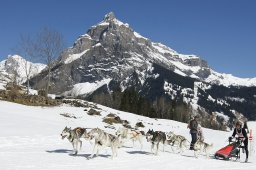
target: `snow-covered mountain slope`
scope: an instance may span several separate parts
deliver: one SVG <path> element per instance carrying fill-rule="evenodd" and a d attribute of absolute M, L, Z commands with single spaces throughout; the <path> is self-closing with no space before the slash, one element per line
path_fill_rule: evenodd
<path fill-rule="evenodd" d="M 256 86 L 256 78 L 242 78 L 236 77 L 231 74 L 219 73 L 213 70 L 211 70 L 211 75 L 210 75 L 204 80 L 209 83 L 214 83 L 222 85 L 227 87 L 230 86 L 245 86 L 249 87 L 252 86 Z"/>
<path fill-rule="evenodd" d="M 170 48 L 160 43 L 155 43 L 136 32 L 129 25 L 118 20 L 112 12 L 104 16 L 104 20 L 93 26 L 84 34 L 79 37 L 71 47 L 65 50 L 59 58 L 52 70 L 52 77 L 51 92 L 54 93 L 89 99 L 96 99 L 93 101 L 101 103 L 100 99 L 111 95 L 116 92 L 123 92 L 127 89 L 131 88 L 136 90 L 139 94 L 147 99 L 151 104 L 161 97 L 173 100 L 178 100 L 192 106 L 194 112 L 198 112 L 197 108 L 201 108 L 209 115 L 215 112 L 228 116 L 231 123 L 236 117 L 235 112 L 239 112 L 250 120 L 256 120 L 256 79 L 242 79 L 234 77 L 230 75 L 218 73 L 210 68 L 207 62 L 195 55 L 187 55 L 181 54 Z M 31 80 L 31 84 L 34 89 L 41 89 L 45 87 L 45 83 L 47 79 L 47 72 L 43 71 Z M 113 96 L 106 100 L 114 100 Z M 197 87 L 198 83 L 202 85 Z M 239 100 L 232 100 L 235 98 Z"/>
<path fill-rule="evenodd" d="M 25 82 L 27 79 L 27 74 L 30 77 L 34 76 L 41 72 L 46 66 L 45 64 L 35 63 L 30 62 L 25 60 L 25 59 L 18 55 L 11 55 L 7 57 L 7 59 L 0 62 L 0 81 L 5 82 L 13 81 L 15 78 L 16 75 L 17 83 L 19 83 L 20 84 Z"/>
<path fill-rule="evenodd" d="M 150 144 L 143 138 L 143 147 L 141 150 L 139 143 L 134 142 L 136 146 L 132 147 L 132 142 L 127 142 L 123 147 L 118 150 L 118 156 L 112 160 L 110 158 L 111 152 L 111 148 L 105 148 L 100 151 L 99 156 L 89 160 L 85 158 L 92 153 L 93 144 L 83 139 L 83 146 L 81 152 L 76 156 L 72 156 L 72 146 L 66 139 L 62 141 L 60 134 L 65 126 L 78 127 L 76 126 L 91 128 L 98 127 L 103 129 L 107 132 L 114 134 L 116 130 L 120 125 L 114 125 L 107 128 L 108 125 L 102 122 L 102 118 L 109 113 L 117 114 L 122 119 L 128 120 L 133 127 L 136 122 L 141 121 L 146 126 L 140 130 L 146 131 L 149 129 L 159 130 L 167 132 L 172 131 L 185 136 L 189 140 L 191 139 L 186 124 L 164 119 L 153 119 L 115 110 L 99 105 L 97 110 L 101 112 L 102 116 L 89 116 L 83 107 L 73 107 L 66 105 L 55 107 L 35 107 L 27 106 L 1 101 L 0 102 L 1 113 L 0 116 L 0 155 L 1 169 L 8 170 L 28 170 L 32 169 L 43 170 L 54 170 L 58 169 L 67 170 L 73 169 L 75 170 L 90 169 L 88 170 L 108 169 L 115 170 L 119 169 L 128 170 L 132 169 L 136 170 L 149 169 L 153 170 L 166 169 L 180 169 L 193 170 L 204 169 L 213 170 L 220 169 L 224 170 L 239 169 L 254 170 L 256 166 L 255 152 L 252 152 L 249 158 L 249 164 L 239 163 L 244 160 L 245 155 L 241 154 L 241 160 L 237 162 L 216 160 L 211 158 L 206 160 L 204 153 L 196 159 L 193 155 L 193 151 L 187 150 L 181 155 L 173 152 L 170 146 L 165 146 L 165 152 L 162 152 L 162 145 L 160 145 L 159 155 L 156 156 L 150 153 Z M 227 144 L 227 139 L 232 133 L 207 129 L 203 128 L 206 142 L 213 143 L 213 147 L 210 151 L 210 156 L 218 150 Z M 256 122 L 249 122 L 249 128 L 253 129 L 253 134 L 255 134 L 256 126 Z M 77 118 L 69 118 L 61 116 L 65 112 Z"/>
<path fill-rule="evenodd" d="M 202 60 L 197 56 L 193 55 L 188 55 L 180 54 L 166 46 L 162 44 L 158 43 L 153 43 L 153 47 L 157 49 L 157 53 L 153 53 L 153 56 L 157 56 L 158 59 L 163 60 L 168 63 L 172 66 L 176 66 L 174 72 L 183 76 L 188 76 L 192 78 L 198 79 L 200 81 L 207 82 L 207 83 L 220 85 L 227 86 L 256 86 L 256 78 L 242 78 L 236 77 L 230 74 L 220 73 L 216 71 L 215 71 L 209 67 L 206 61 Z M 168 53 L 171 57 L 165 57 Z M 161 55 L 162 56 L 164 57 L 160 59 Z"/>
<path fill-rule="evenodd" d="M 113 13 L 108 13 L 105 17 L 103 21 L 92 27 L 87 33 L 83 35 L 76 41 L 74 46 L 69 49 L 68 54 L 63 56 L 61 60 L 66 64 L 70 63 L 76 60 L 80 59 L 93 48 L 98 47 L 103 47 L 106 51 L 110 51 L 109 50 L 107 45 L 100 41 L 104 41 L 104 38 L 109 40 L 108 38 L 113 37 L 113 39 L 120 36 L 119 41 L 122 41 L 122 37 L 127 44 L 125 48 L 125 53 L 130 56 L 127 62 L 128 65 L 122 65 L 122 69 L 127 71 L 133 67 L 139 67 L 143 66 L 149 69 L 150 65 L 146 66 L 145 62 L 146 63 L 150 63 L 155 62 L 165 66 L 165 67 L 170 68 L 176 73 L 184 76 L 188 76 L 208 83 L 221 85 L 228 86 L 256 86 L 256 78 L 240 78 L 233 76 L 230 74 L 219 73 L 213 70 L 208 66 L 207 62 L 201 59 L 195 55 L 187 55 L 181 54 L 170 48 L 160 43 L 155 43 L 150 41 L 149 39 L 142 36 L 138 33 L 132 30 L 129 25 L 120 21 L 115 17 Z M 117 65 L 117 67 L 108 67 L 108 69 L 112 70 L 119 69 L 118 66 L 121 66 L 121 65 Z M 99 70 L 103 69 L 100 65 L 93 69 Z M 118 29 L 117 33 L 111 31 L 111 27 L 113 29 Z M 134 47 L 135 42 L 139 46 L 140 50 L 135 49 L 139 47 Z M 110 33 L 111 35 L 107 35 Z"/>
<path fill-rule="evenodd" d="M 195 55 L 187 55 L 181 54 L 170 48 L 160 43 L 155 43 L 136 32 L 126 23 L 119 21 L 112 12 L 105 16 L 103 20 L 89 29 L 86 34 L 81 35 L 75 42 L 73 46 L 64 51 L 60 57 L 53 75 L 55 80 L 52 87 L 54 91 L 60 92 L 69 91 L 77 84 L 88 82 L 91 83 L 95 83 L 110 78 L 120 82 L 125 82 L 128 76 L 132 74 L 135 70 L 139 75 L 139 80 L 146 80 L 148 77 L 148 71 L 153 69 L 152 64 L 157 64 L 182 76 L 192 78 L 202 82 L 226 86 L 256 86 L 256 78 L 246 79 L 235 77 L 231 75 L 219 73 L 211 69 L 208 65 L 207 61 L 203 60 Z M 42 74 L 40 78 L 43 84 L 46 74 Z M 145 81 L 141 81 L 142 86 Z M 81 94 L 79 95 L 86 95 L 86 93 Z M 89 94 L 93 92 L 90 90 Z"/>

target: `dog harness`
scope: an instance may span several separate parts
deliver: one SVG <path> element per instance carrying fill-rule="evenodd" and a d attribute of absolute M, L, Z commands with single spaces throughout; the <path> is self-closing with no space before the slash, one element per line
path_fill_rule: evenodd
<path fill-rule="evenodd" d="M 236 129 L 236 133 L 239 138 L 244 138 L 244 136 L 242 132 L 242 129 L 240 129 L 240 134 L 237 128 Z"/>
<path fill-rule="evenodd" d="M 74 136 L 70 131 L 70 136 L 68 138 L 69 141 L 72 142 L 74 141 Z"/>

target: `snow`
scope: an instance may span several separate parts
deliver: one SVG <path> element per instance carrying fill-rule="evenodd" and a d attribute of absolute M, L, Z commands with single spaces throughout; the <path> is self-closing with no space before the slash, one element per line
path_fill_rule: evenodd
<path fill-rule="evenodd" d="M 97 47 L 102 46 L 101 43 L 98 43 L 93 46 L 93 47 Z"/>
<path fill-rule="evenodd" d="M 0 90 L 4 90 L 5 88 L 5 86 L 6 84 L 2 82 L 0 82 Z"/>
<path fill-rule="evenodd" d="M 198 58 L 197 56 L 191 55 L 185 55 L 179 54 L 168 47 L 165 46 L 158 43 L 153 43 L 153 46 L 158 52 L 150 50 L 147 51 L 149 57 L 153 58 L 152 59 L 162 63 L 171 67 L 175 66 L 175 68 L 174 72 L 182 76 L 189 76 L 196 79 L 199 79 L 199 77 L 195 75 L 202 67 L 198 66 L 193 66 L 187 65 L 184 63 L 182 62 L 185 61 L 187 59 Z M 165 53 L 169 53 L 171 54 L 171 58 L 170 56 L 168 57 L 164 56 Z M 190 75 L 188 75 L 184 72 L 192 72 L 192 74 Z"/>
<path fill-rule="evenodd" d="M 68 58 L 63 62 L 66 64 L 68 64 L 78 59 L 82 56 L 87 52 L 90 50 L 88 49 L 86 50 L 83 51 L 83 52 L 76 54 L 70 54 Z"/>
<path fill-rule="evenodd" d="M 149 56 L 153 56 L 154 58 L 164 62 L 170 65 L 174 65 L 176 67 L 175 72 L 180 75 L 185 76 L 189 76 L 184 73 L 184 72 L 189 71 L 187 72 L 192 71 L 193 74 L 189 75 L 190 77 L 198 79 L 200 78 L 195 74 L 203 67 L 197 66 L 190 66 L 183 63 L 187 60 L 194 59 L 199 59 L 199 57 L 195 55 L 190 55 L 180 54 L 174 50 L 160 43 L 152 43 L 152 46 L 158 51 L 156 52 L 149 51 Z M 220 73 L 217 72 L 211 69 L 210 68 L 211 73 L 209 77 L 208 77 L 203 81 L 210 83 L 216 84 L 220 84 L 227 87 L 230 86 L 248 86 L 246 87 L 252 86 L 256 86 L 256 78 L 242 78 L 236 77 L 230 74 Z M 167 53 L 171 54 L 172 57 L 170 57 L 162 56 Z"/>
<path fill-rule="evenodd" d="M 177 97 L 177 92 L 178 91 L 174 90 L 173 85 L 172 83 L 168 83 L 166 80 L 164 83 L 164 87 L 162 88 L 165 90 L 165 94 L 166 92 L 169 96 L 170 95 L 171 98 L 174 99 L 175 97 L 176 95 Z"/>
<path fill-rule="evenodd" d="M 194 73 L 198 72 L 201 68 L 202 67 L 196 66 L 188 66 L 180 62 L 176 61 L 172 61 L 172 65 L 173 64 L 177 67 L 182 70 L 190 70 Z"/>
<path fill-rule="evenodd" d="M 171 68 L 175 68 L 174 72 L 182 76 L 188 76 L 195 79 L 209 83 L 214 84 L 218 84 L 226 86 L 256 86 L 256 78 L 240 78 L 233 76 L 230 74 L 219 73 L 207 67 L 207 69 L 210 69 L 211 73 L 207 78 L 198 76 L 198 72 L 205 68 L 201 66 L 191 66 L 187 60 L 200 60 L 199 56 L 192 54 L 182 54 L 177 52 L 171 48 L 160 43 L 151 42 L 149 39 L 140 35 L 137 31 L 133 31 L 135 38 L 142 39 L 150 41 L 153 46 L 147 45 L 145 46 L 145 43 L 140 41 L 136 42 L 140 45 L 143 46 L 142 50 L 146 48 L 146 52 L 150 59 L 143 57 L 143 61 L 145 61 L 161 63 L 166 66 Z M 106 15 L 104 20 L 100 22 L 96 25 L 92 26 L 92 30 L 98 26 L 103 27 L 108 27 L 110 23 L 112 23 L 120 27 L 123 26 L 129 28 L 129 24 L 122 22 L 115 18 L 114 14 L 111 13 Z M 74 54 L 66 60 L 66 63 L 69 63 L 81 57 L 84 53 L 80 54 Z M 134 57 L 129 59 L 129 63 L 136 64 L 139 68 L 141 61 L 137 62 L 136 61 L 141 59 Z M 87 34 L 83 34 L 85 35 L 80 36 L 78 40 L 83 37 L 87 37 L 90 42 L 92 38 Z M 102 45 L 99 43 L 93 46 L 94 47 Z M 107 33 L 104 33 L 104 37 L 105 35 Z M 135 55 L 139 56 L 140 54 Z M 112 34 L 114 33 L 109 33 Z"/>
<path fill-rule="evenodd" d="M 209 100 L 213 102 L 215 102 L 215 100 L 210 94 L 208 97 L 208 101 Z"/>
<path fill-rule="evenodd" d="M 229 106 L 229 105 L 225 100 L 221 99 L 217 99 L 217 103 L 221 105 L 224 105 Z"/>
<path fill-rule="evenodd" d="M 191 55 L 180 54 L 174 50 L 169 47 L 166 46 L 160 43 L 152 43 L 152 45 L 155 49 L 159 50 L 157 51 L 163 54 L 167 53 L 171 54 L 174 58 L 178 58 L 183 60 L 184 61 L 190 59 L 198 59 L 199 57 L 195 55 L 191 54 Z"/>
<path fill-rule="evenodd" d="M 230 97 L 226 98 L 232 101 L 240 102 L 243 103 L 241 102 L 245 102 L 247 101 L 243 98 L 233 97 Z"/>
<path fill-rule="evenodd" d="M 148 40 L 148 39 L 142 36 L 138 33 L 134 31 L 134 33 L 135 37 Z"/>
<path fill-rule="evenodd" d="M 175 68 L 174 72 L 185 77 L 186 76 L 188 76 L 186 74 L 179 70 L 180 69 Z"/>
<path fill-rule="evenodd" d="M 141 55 L 135 52 L 130 52 L 128 53 L 132 56 L 126 60 L 133 66 L 140 67 L 144 64 L 146 63 L 144 57 Z"/>
<path fill-rule="evenodd" d="M 104 26 L 108 26 L 110 24 L 107 22 L 102 22 L 97 25 Z"/>
<path fill-rule="evenodd" d="M 128 23 L 124 23 L 121 21 L 115 18 L 114 18 L 110 20 L 104 20 L 97 24 L 97 26 L 105 26 L 109 26 L 110 22 L 111 21 L 115 24 L 119 26 L 122 26 L 129 27 L 129 24 Z M 95 27 L 96 27 L 96 26 L 92 26 Z"/>
<path fill-rule="evenodd" d="M 47 67 L 45 66 L 47 65 L 38 63 L 33 63 L 29 61 L 26 61 L 25 59 L 18 55 L 9 55 L 7 59 L 0 62 L 0 73 L 5 75 L 9 75 L 9 77 L 12 77 L 13 75 L 13 71 L 14 69 L 17 73 L 17 80 L 19 84 L 24 83 L 27 79 L 26 72 L 26 68 L 27 70 L 27 72 L 31 74 L 28 76 L 32 77 L 40 72 Z M 28 70 L 31 69 L 31 71 Z M 27 63 L 27 68 L 26 66 Z M 8 81 L 7 78 L 6 80 Z"/>
<path fill-rule="evenodd" d="M 213 70 L 211 70 L 211 74 L 205 81 L 210 83 L 218 81 L 217 82 L 217 84 L 220 84 L 227 87 L 230 86 L 245 86 L 249 87 L 252 86 L 256 86 L 256 78 L 242 78 L 236 77 L 231 74 L 219 73 Z"/>
<path fill-rule="evenodd" d="M 171 65 L 173 64 L 169 61 L 171 60 L 169 60 L 161 54 L 159 53 L 154 52 L 154 51 L 151 50 L 147 52 L 148 56 L 152 58 L 152 59 L 166 64 Z"/>
<path fill-rule="evenodd" d="M 223 112 L 219 113 L 221 112 L 216 112 L 216 111 L 214 112 L 218 115 L 216 116 L 222 117 L 227 123 L 229 120 L 229 116 L 225 115 Z"/>
<path fill-rule="evenodd" d="M 122 25 L 127 27 L 128 26 L 130 25 L 126 23 L 125 24 L 119 20 L 115 18 L 113 21 L 114 21 L 114 23 L 120 26 L 122 26 Z"/>
<path fill-rule="evenodd" d="M 72 96 L 75 97 L 73 96 L 85 95 L 89 94 L 93 92 L 102 86 L 109 83 L 112 79 L 111 78 L 108 78 L 104 79 L 100 80 L 102 81 L 97 81 L 93 83 L 88 82 L 75 84 L 73 88 L 72 89 L 72 90 L 65 92 L 64 91 L 64 95 L 68 96 Z"/>
<path fill-rule="evenodd" d="M 159 51 L 159 52 L 165 54 L 163 53 L 177 54 L 179 54 L 177 52 L 170 48 L 160 43 L 152 43 L 152 46 Z"/>
<path fill-rule="evenodd" d="M 146 54 L 150 57 L 148 58 L 144 57 L 143 61 L 155 62 L 160 63 L 166 66 L 171 68 L 175 68 L 174 72 L 182 76 L 188 76 L 195 79 L 209 83 L 214 84 L 218 84 L 226 86 L 256 86 L 256 78 L 240 78 L 230 75 L 232 74 L 219 73 L 213 70 L 206 66 L 207 71 L 209 68 L 211 73 L 207 78 L 198 76 L 198 72 L 205 68 L 201 66 L 191 66 L 188 60 L 199 60 L 200 64 L 200 57 L 196 55 L 192 54 L 185 54 L 179 53 L 171 48 L 160 43 L 151 42 L 148 38 L 144 37 L 137 32 L 133 31 L 135 37 L 139 39 L 143 39 L 149 41 L 152 45 L 146 45 L 145 42 L 141 41 L 136 42 L 137 44 L 143 46 L 142 50 L 146 48 Z M 92 30 L 98 26 L 103 27 L 108 27 L 110 23 L 112 23 L 120 27 L 123 26 L 129 28 L 129 24 L 123 22 L 116 19 L 113 13 L 111 13 L 106 15 L 104 20 L 100 22 L 96 25 L 92 26 Z M 82 53 L 78 54 L 74 54 L 66 60 L 66 63 L 69 63 L 81 57 Z M 141 66 L 137 63 L 136 63 L 137 57 L 129 58 L 129 62 L 135 64 L 139 65 L 135 65 L 139 67 Z M 85 35 L 80 36 L 78 40 L 84 37 L 88 38 L 88 41 L 91 41 L 93 39 L 87 34 L 83 34 Z M 94 47 L 102 45 L 99 43 L 93 46 Z M 104 33 L 104 37 L 105 35 L 107 33 Z M 109 33 L 112 35 L 114 33 Z M 138 56 L 139 54 L 135 54 Z M 1 69 L 1 64 L 0 67 Z"/>
<path fill-rule="evenodd" d="M 109 113 L 118 114 L 122 119 L 126 119 L 133 125 L 140 120 L 147 126 L 143 130 L 147 131 L 150 127 L 156 130 L 161 130 L 166 132 L 173 131 L 178 134 L 184 135 L 187 139 L 191 139 L 187 128 L 187 124 L 169 120 L 153 119 L 115 110 L 99 105 L 97 105 L 102 112 L 102 116 L 88 116 L 82 107 L 77 108 L 66 105 L 55 107 L 37 107 L 25 106 L 4 101 L 0 101 L 1 112 L 0 117 L 0 149 L 0 155 L 1 169 L 6 170 L 29 170 L 33 169 L 42 170 L 53 170 L 57 169 L 68 170 L 72 169 L 79 170 L 85 169 L 94 170 L 103 169 L 120 170 L 118 169 L 128 170 L 132 169 L 137 170 L 181 169 L 192 170 L 205 169 L 210 170 L 223 169 L 221 170 L 238 169 L 254 170 L 256 167 L 254 152 L 248 159 L 253 163 L 243 164 L 239 162 L 225 161 L 210 159 L 206 159 L 204 155 L 200 155 L 197 159 L 193 157 L 193 151 L 187 150 L 181 155 L 172 152 L 170 146 L 165 146 L 165 152 L 162 152 L 162 147 L 160 146 L 159 155 L 155 156 L 150 153 L 150 143 L 146 142 L 146 139 L 143 140 L 143 147 L 141 151 L 139 144 L 135 142 L 135 147 L 133 147 L 131 142 L 126 143 L 124 147 L 120 148 L 118 152 L 118 156 L 112 160 L 110 159 L 111 151 L 109 148 L 102 149 L 99 156 L 89 160 L 85 158 L 91 153 L 93 145 L 89 142 L 84 140 L 82 150 L 77 156 L 71 156 L 72 148 L 71 144 L 65 139 L 61 141 L 60 134 L 65 126 L 74 128 L 78 126 L 85 127 L 99 127 L 110 133 L 114 133 L 115 130 L 103 127 L 107 124 L 102 122 L 102 118 Z M 226 140 L 232 133 L 207 129 L 203 128 L 206 142 L 214 144 L 214 148 L 209 152 L 212 154 L 227 144 Z M 252 129 L 254 135 L 256 128 L 256 122 L 248 122 L 249 129 Z M 69 113 L 76 116 L 78 119 L 64 117 L 60 115 L 62 113 Z M 241 154 L 241 161 L 244 160 L 244 154 Z M 114 125 L 117 128 L 121 125 Z"/>

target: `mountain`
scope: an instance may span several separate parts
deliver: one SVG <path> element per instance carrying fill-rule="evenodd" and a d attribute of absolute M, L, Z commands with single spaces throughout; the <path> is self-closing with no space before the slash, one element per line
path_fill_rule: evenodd
<path fill-rule="evenodd" d="M 209 119 L 217 120 L 223 124 L 227 123 L 232 124 L 235 119 L 240 118 L 246 118 L 250 120 L 256 120 L 256 78 L 248 79 L 237 78 L 231 75 L 219 73 L 210 68 L 207 62 L 195 55 L 187 55 L 181 54 L 170 48 L 160 43 L 155 43 L 136 32 L 126 23 L 121 22 L 115 17 L 114 13 L 109 12 L 100 23 L 91 27 L 86 34 L 80 36 L 71 47 L 65 50 L 59 58 L 57 63 L 52 70 L 52 81 L 51 88 L 52 92 L 61 94 L 65 96 L 84 98 L 106 105 L 121 109 L 135 107 L 134 112 L 144 111 L 141 107 L 142 103 L 146 106 L 155 107 L 153 111 L 147 110 L 152 116 L 162 111 L 158 108 L 158 112 L 154 103 L 160 104 L 160 98 L 164 98 L 164 103 L 172 106 L 164 111 L 170 114 L 168 118 L 173 118 L 174 108 L 182 103 L 188 104 L 185 108 L 190 110 L 194 114 L 200 111 L 200 115 L 208 115 Z M 43 71 L 31 80 L 33 87 L 37 89 L 44 88 L 47 77 L 47 72 Z M 167 118 L 166 115 L 162 114 L 162 118 Z M 132 100 L 136 103 L 128 102 Z"/>
<path fill-rule="evenodd" d="M 0 64 L 0 83 L 2 84 L 6 84 L 6 83 L 14 80 L 15 79 L 16 79 L 17 83 L 21 84 L 23 83 L 27 80 L 26 71 L 26 63 L 27 65 L 27 69 L 28 71 L 31 67 L 30 76 L 31 77 L 36 75 L 43 70 L 46 66 L 45 64 L 35 63 L 30 62 L 25 60 L 25 59 L 18 55 L 9 55 L 6 60 L 1 61 Z"/>

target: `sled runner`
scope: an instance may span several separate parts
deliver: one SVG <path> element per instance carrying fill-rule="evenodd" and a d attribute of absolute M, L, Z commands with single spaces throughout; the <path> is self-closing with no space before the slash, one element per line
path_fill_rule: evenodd
<path fill-rule="evenodd" d="M 245 147 L 242 145 L 243 141 L 243 138 L 236 138 L 232 139 L 230 136 L 229 141 L 229 145 L 226 146 L 217 151 L 214 156 L 216 159 L 231 160 L 229 159 L 239 160 L 240 158 L 240 150 Z"/>

